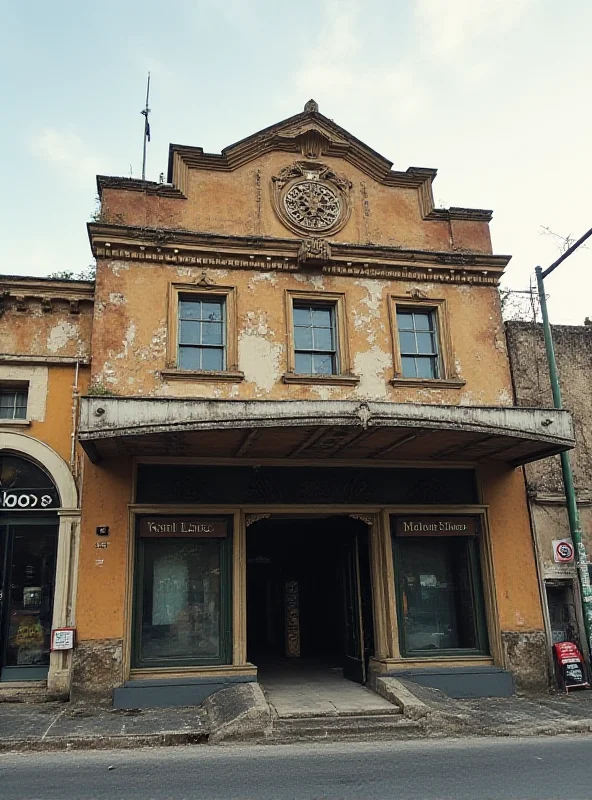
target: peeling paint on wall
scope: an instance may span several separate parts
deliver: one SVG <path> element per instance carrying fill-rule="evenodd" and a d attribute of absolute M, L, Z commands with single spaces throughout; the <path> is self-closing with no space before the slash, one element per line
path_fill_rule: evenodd
<path fill-rule="evenodd" d="M 355 396 L 365 398 L 387 399 L 389 395 L 389 387 L 387 383 L 386 372 L 393 369 L 392 356 L 375 345 L 369 350 L 357 353 L 354 358 L 354 373 L 360 377 L 360 382 L 355 390 Z"/>
<path fill-rule="evenodd" d="M 79 326 L 64 320 L 52 328 L 47 339 L 47 349 L 51 354 L 55 354 L 60 350 L 66 347 L 70 341 L 77 341 L 79 336 Z"/>
<path fill-rule="evenodd" d="M 314 288 L 315 290 L 320 291 L 325 290 L 325 281 L 323 275 L 307 275 L 296 273 L 293 276 L 295 280 L 301 283 L 307 284 Z"/>
<path fill-rule="evenodd" d="M 238 347 L 240 364 L 245 376 L 245 380 L 255 385 L 255 396 L 258 397 L 271 392 L 275 385 L 281 378 L 281 364 L 284 347 L 269 340 L 252 328 L 250 331 L 244 331 L 239 337 Z"/>

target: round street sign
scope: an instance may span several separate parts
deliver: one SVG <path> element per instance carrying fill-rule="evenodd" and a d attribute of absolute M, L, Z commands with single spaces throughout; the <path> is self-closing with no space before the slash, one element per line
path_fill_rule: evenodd
<path fill-rule="evenodd" d="M 570 540 L 567 540 L 556 540 L 553 542 L 554 548 L 554 559 L 556 563 L 564 563 L 573 561 L 574 557 L 574 547 Z"/>

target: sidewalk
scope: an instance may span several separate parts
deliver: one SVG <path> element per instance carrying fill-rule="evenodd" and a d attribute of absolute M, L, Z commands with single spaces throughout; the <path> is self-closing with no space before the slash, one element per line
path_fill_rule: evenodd
<path fill-rule="evenodd" d="M 138 710 L 118 710 L 103 706 L 84 706 L 76 704 L 47 702 L 38 704 L 18 703 L 0 703 L 0 751 L 27 751 L 125 748 L 202 743 L 208 741 L 207 713 L 202 708 L 182 708 Z"/>
<path fill-rule="evenodd" d="M 204 708 L 175 708 L 132 710 L 118 710 L 105 706 L 89 706 L 77 704 L 48 702 L 36 704 L 22 703 L 0 703 L 0 752 L 127 748 L 181 745 L 206 743 L 209 739 L 211 723 Z M 439 691 L 425 688 L 408 681 L 400 681 L 425 708 L 425 715 L 416 720 L 400 720 L 407 725 L 403 738 L 440 738 L 444 736 L 546 736 L 592 732 L 592 691 L 574 691 L 571 695 L 557 694 L 540 695 L 535 697 L 489 698 L 466 700 L 451 699 Z M 273 736 L 266 741 L 274 742 Z"/>
<path fill-rule="evenodd" d="M 592 690 L 575 690 L 568 694 L 558 692 L 533 696 L 516 695 L 510 698 L 452 699 L 439 691 L 421 686 L 410 681 L 402 680 L 402 684 L 430 710 L 428 716 L 437 728 L 438 720 L 453 733 L 461 735 L 504 736 L 529 736 L 592 732 Z"/>

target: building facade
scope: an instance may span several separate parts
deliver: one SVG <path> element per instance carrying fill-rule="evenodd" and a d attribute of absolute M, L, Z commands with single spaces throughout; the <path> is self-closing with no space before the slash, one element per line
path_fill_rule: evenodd
<path fill-rule="evenodd" d="M 413 674 L 429 684 L 452 688 L 470 684 L 477 693 L 509 692 L 513 679 L 527 689 L 547 685 L 545 629 L 522 465 L 574 446 L 569 413 L 516 407 L 496 286 L 509 258 L 492 254 L 488 210 L 433 208 L 433 169 L 392 170 L 391 163 L 320 113 L 312 100 L 302 112 L 212 155 L 197 147 L 171 146 L 167 184 L 99 176 L 101 212 L 88 231 L 97 262 L 88 393 L 80 399 L 78 441 L 85 452 L 71 696 L 108 697 L 121 707 L 197 702 L 232 682 L 252 681 L 294 662 L 320 664 L 342 668 L 346 678 L 371 684 L 376 674 Z"/>
<path fill-rule="evenodd" d="M 84 456 L 74 441 L 79 397 L 88 387 L 93 284 L 86 282 L 0 276 L 0 698 L 9 699 L 24 693 L 65 697 L 69 695 L 72 651 L 51 651 L 51 632 L 74 624 L 80 514 L 79 491 Z"/>
<path fill-rule="evenodd" d="M 564 539 L 570 546 L 571 540 L 559 457 L 527 465 L 525 472 L 543 596 L 549 660 L 552 664 L 552 644 L 563 641 L 575 641 L 584 653 L 587 649 L 581 610 L 581 597 L 573 558 L 567 549 L 564 556 L 561 546 Z M 592 551 L 592 455 L 588 443 L 592 434 L 592 400 L 590 389 L 592 374 L 592 326 L 553 326 L 553 338 L 564 406 L 572 413 L 577 448 L 570 455 L 582 528 L 583 542 L 589 555 Z M 552 399 L 542 326 L 524 322 L 508 322 L 507 327 L 508 346 L 515 386 L 516 400 L 519 405 L 532 407 L 550 404 Z"/>

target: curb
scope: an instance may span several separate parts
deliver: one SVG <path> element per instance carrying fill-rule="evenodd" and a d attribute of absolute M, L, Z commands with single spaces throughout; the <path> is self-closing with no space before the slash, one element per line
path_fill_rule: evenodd
<path fill-rule="evenodd" d="M 125 749 L 145 747 L 159 747 L 204 744 L 208 742 L 209 734 L 201 732 L 165 732 L 161 733 L 149 734 L 74 737 L 52 737 L 45 739 L 8 739 L 0 740 L 0 753 L 13 752 L 38 752 L 90 750 Z"/>

